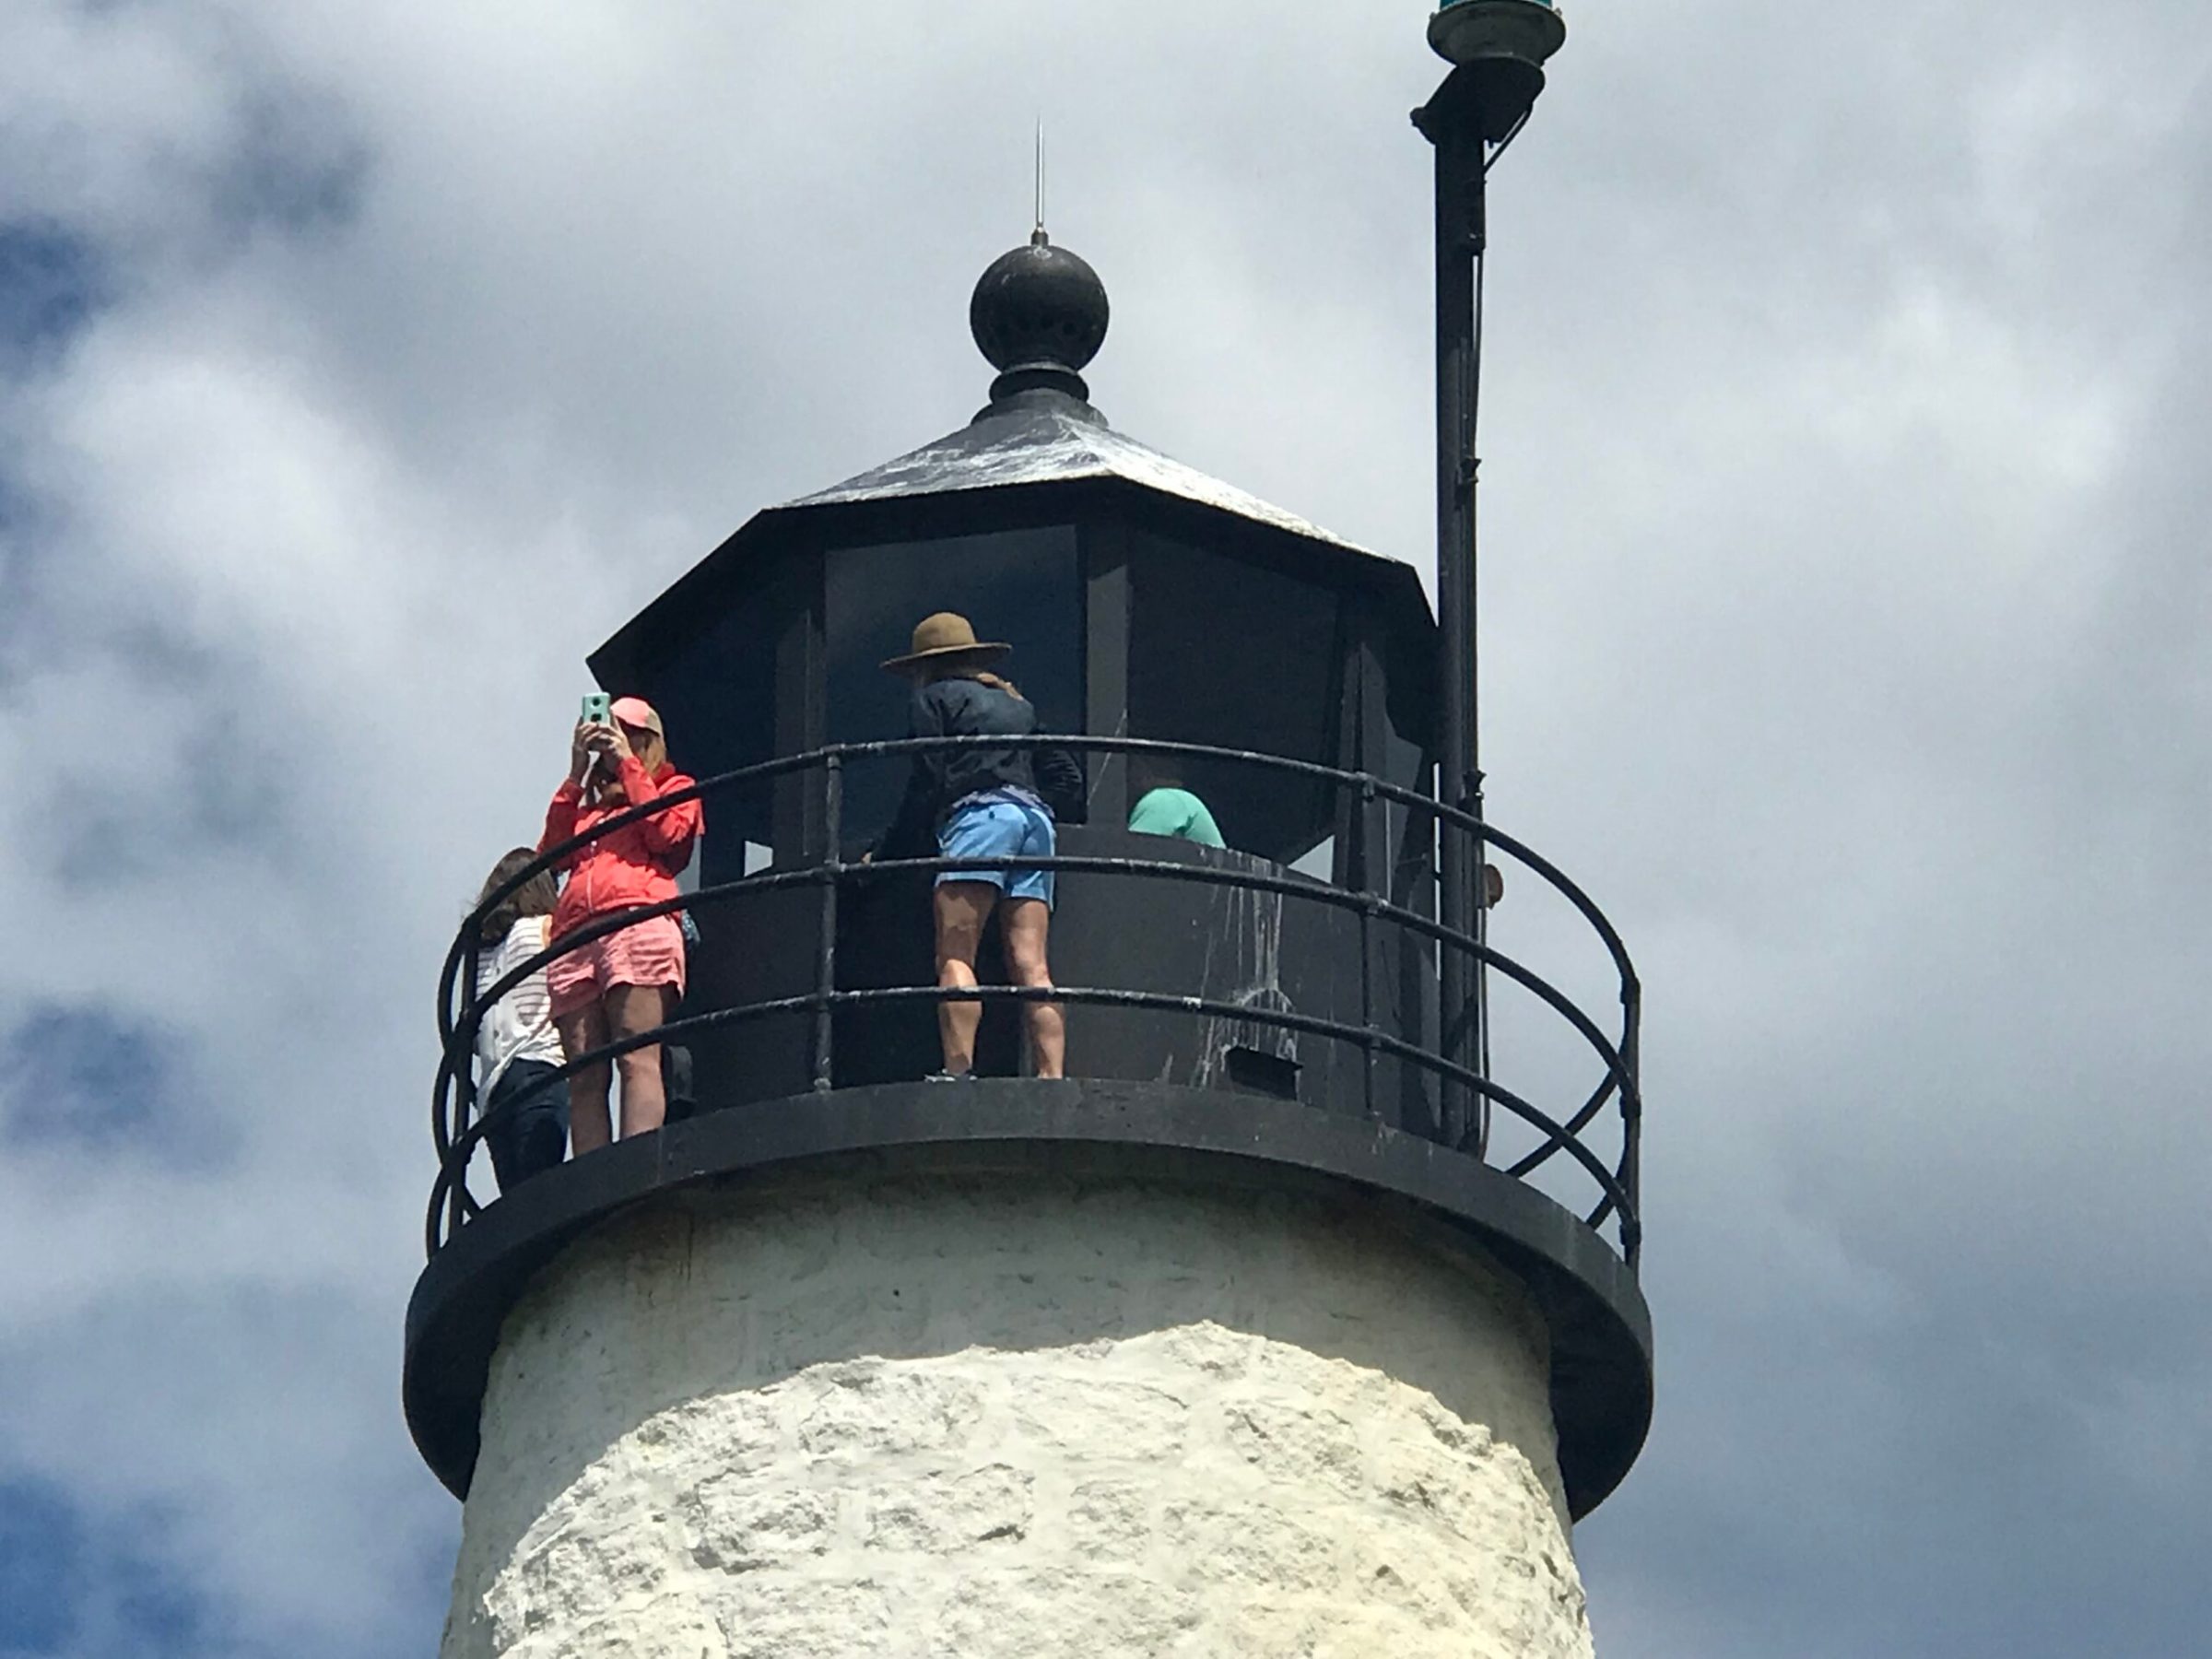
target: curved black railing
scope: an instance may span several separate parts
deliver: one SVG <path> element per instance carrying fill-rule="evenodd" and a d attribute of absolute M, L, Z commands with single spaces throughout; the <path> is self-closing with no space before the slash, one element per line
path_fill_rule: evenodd
<path fill-rule="evenodd" d="M 432 1128 L 440 1166 L 426 1219 L 426 1251 L 434 1255 L 482 1206 L 467 1186 L 468 1163 L 490 1124 L 476 1113 L 471 1062 L 481 1015 L 512 989 L 566 952 L 654 916 L 712 908 L 752 894 L 813 887 L 820 890 L 814 991 L 802 994 L 702 1010 L 573 1058 L 559 1069 L 561 1078 L 640 1048 L 776 1015 L 812 1015 L 812 1087 L 835 1087 L 835 1012 L 865 1004 L 1049 1001 L 1226 1018 L 1347 1043 L 1364 1053 L 1363 1109 L 1376 1117 L 1375 1063 L 1384 1055 L 1414 1066 L 1530 1126 L 1543 1139 L 1505 1171 L 1522 1180 L 1562 1155 L 1590 1178 L 1598 1198 L 1582 1219 L 1595 1230 L 1613 1221 L 1621 1255 L 1633 1273 L 1642 1242 L 1639 1204 L 1641 1104 L 1639 1084 L 1640 983 L 1620 936 L 1587 895 L 1543 856 L 1476 816 L 1375 776 L 1250 751 L 1147 739 L 1044 735 L 1031 736 L 912 738 L 831 746 L 738 769 L 623 811 L 547 852 L 487 898 L 465 921 L 440 974 L 438 1017 L 442 1058 L 434 1088 Z M 841 855 L 843 771 L 853 762 L 898 759 L 924 751 L 982 746 L 1160 756 L 1250 766 L 1354 792 L 1361 803 L 1390 802 L 1435 822 L 1439 835 L 1466 834 L 1481 853 L 1504 853 L 1562 896 L 1597 935 L 1618 973 L 1621 1025 L 1613 1038 L 1557 986 L 1478 937 L 1391 900 L 1371 885 L 1350 888 L 1311 877 L 1158 859 L 1077 855 L 848 860 Z M 1338 908 L 1359 917 L 1362 1023 L 1167 992 L 1072 986 L 948 988 L 926 985 L 838 990 L 836 981 L 839 900 L 846 886 L 900 874 L 1020 867 L 1241 888 Z M 818 771 L 822 855 L 813 864 L 759 873 L 597 919 L 562 936 L 475 996 L 481 918 L 528 880 L 611 831 L 686 801 L 746 791 Z M 1561 1017 L 1597 1056 L 1602 1073 L 1589 1094 L 1564 1118 L 1553 1116 L 1462 1061 L 1377 1027 L 1367 986 L 1377 923 L 1406 930 L 1498 972 Z M 1483 1128 L 1445 1108 L 1429 1127 L 1430 1137 L 1466 1154 Z M 1614 1103 L 1621 1126 L 1618 1158 L 1609 1165 L 1582 1137 Z"/>

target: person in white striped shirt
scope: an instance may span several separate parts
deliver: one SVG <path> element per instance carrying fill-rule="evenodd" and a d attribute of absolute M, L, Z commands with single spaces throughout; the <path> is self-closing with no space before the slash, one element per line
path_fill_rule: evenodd
<path fill-rule="evenodd" d="M 552 1016 L 546 970 L 541 967 L 525 977 L 482 1015 L 476 1040 L 478 1114 L 488 1124 L 485 1138 L 501 1193 L 563 1160 L 570 1131 L 567 1083 L 554 1079 L 564 1055 Z M 475 985 L 478 999 L 520 965 L 547 947 L 558 891 L 555 876 L 543 870 L 487 913 L 481 926 Z M 515 848 L 498 861 L 478 897 L 478 905 L 537 858 L 533 848 Z"/>

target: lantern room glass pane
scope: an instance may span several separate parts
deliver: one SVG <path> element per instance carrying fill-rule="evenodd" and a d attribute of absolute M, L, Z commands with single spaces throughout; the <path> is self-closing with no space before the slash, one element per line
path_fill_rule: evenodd
<path fill-rule="evenodd" d="M 1337 594 L 1330 588 L 1204 548 L 1144 535 L 1132 549 L 1129 707 L 1132 735 L 1246 750 L 1329 765 L 1339 764 L 1344 650 Z M 1228 845 L 1288 864 L 1313 851 L 1334 829 L 1335 803 L 1329 786 L 1239 763 L 1196 760 L 1167 770 L 1206 802 Z M 1132 799 L 1141 794 L 1147 775 L 1133 767 Z"/>
<path fill-rule="evenodd" d="M 784 565 L 764 571 L 758 582 L 729 602 L 726 609 L 664 656 L 641 667 L 635 680 L 614 683 L 611 690 L 645 696 L 665 715 L 671 760 L 681 770 L 701 780 L 764 761 L 774 753 L 777 698 L 775 642 L 804 604 L 805 573 Z M 719 792 L 704 807 L 709 834 L 701 841 L 702 879 L 710 883 L 735 879 L 741 875 L 745 843 L 770 841 L 771 816 L 768 788 Z"/>
<path fill-rule="evenodd" d="M 1009 642 L 1014 652 L 998 669 L 1035 705 L 1045 731 L 1081 732 L 1084 711 L 1081 580 L 1073 528 L 1059 526 L 833 550 L 825 573 L 827 738 L 836 744 L 906 736 L 908 684 L 879 667 L 882 661 L 908 651 L 914 624 L 936 611 L 954 611 L 970 618 L 979 639 Z M 844 785 L 846 842 L 870 841 L 888 824 L 904 785 L 909 765 L 901 759 L 864 763 L 849 770 Z"/>

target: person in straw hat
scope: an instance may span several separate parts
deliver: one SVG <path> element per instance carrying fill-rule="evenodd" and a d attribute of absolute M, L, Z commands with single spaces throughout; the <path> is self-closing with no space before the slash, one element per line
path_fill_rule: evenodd
<path fill-rule="evenodd" d="M 942 857 L 1052 857 L 1056 850 L 1056 815 L 1079 819 L 1085 796 L 1082 770 L 1065 749 L 982 745 L 918 753 L 901 805 L 882 843 L 887 856 L 919 856 L 931 840 Z M 945 611 L 924 618 L 913 630 L 912 650 L 881 665 L 912 683 L 909 729 L 913 736 L 1028 736 L 1040 729 L 1036 711 L 1012 684 L 988 669 L 1011 650 L 1005 642 L 979 641 L 967 618 Z M 1018 866 L 938 873 L 933 896 L 937 984 L 947 989 L 977 985 L 975 963 L 982 932 L 995 911 L 1001 917 L 1009 971 L 1016 985 L 1049 988 L 1048 932 L 1055 884 L 1051 869 Z M 945 1001 L 937 1008 L 944 1066 L 933 1080 L 956 1081 L 971 1077 L 983 1006 L 979 1001 Z M 1065 1075 L 1065 1021 L 1059 1004 L 1037 1000 L 1024 1005 L 1036 1076 L 1053 1078 Z"/>

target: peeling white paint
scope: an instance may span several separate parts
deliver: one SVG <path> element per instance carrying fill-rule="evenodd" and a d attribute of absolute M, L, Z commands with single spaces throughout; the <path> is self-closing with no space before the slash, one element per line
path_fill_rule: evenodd
<path fill-rule="evenodd" d="M 1241 1006 L 1277 1012 L 1294 1011 L 1294 1004 L 1281 987 L 1281 943 L 1285 900 L 1282 893 L 1239 888 L 1215 889 L 1199 984 L 1210 988 L 1225 982 L 1232 987 L 1226 998 Z M 1199 1087 L 1211 1087 L 1224 1069 L 1230 1048 L 1243 1047 L 1294 1062 L 1298 1054 L 1297 1031 L 1264 1022 L 1209 1016 L 1203 1022 L 1200 1053 L 1193 1081 Z"/>
<path fill-rule="evenodd" d="M 511 1316 L 493 1365 L 443 1659 L 625 1655 L 637 1659 L 844 1659 L 850 1655 L 1129 1655 L 1588 1659 L 1591 1646 L 1555 1466 L 1541 1324 L 1502 1272 L 1357 1212 L 1266 1195 L 1117 1183 L 949 1181 L 673 1198 L 571 1249 Z"/>

